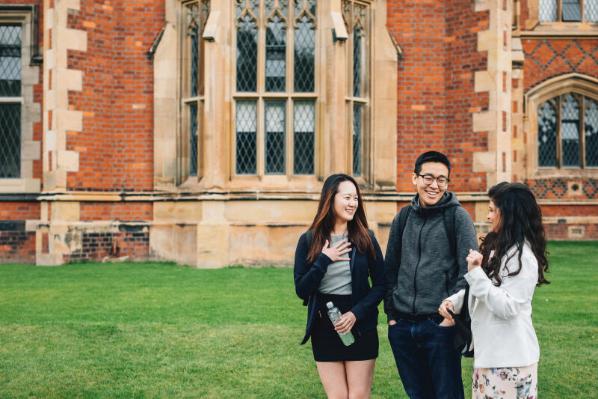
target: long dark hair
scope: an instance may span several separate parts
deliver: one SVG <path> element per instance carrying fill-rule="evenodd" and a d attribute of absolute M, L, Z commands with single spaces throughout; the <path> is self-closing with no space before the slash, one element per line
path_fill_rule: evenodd
<path fill-rule="evenodd" d="M 321 252 L 326 240 L 331 241 L 330 236 L 333 230 L 335 224 L 334 203 L 334 199 L 340 184 L 345 181 L 350 181 L 356 188 L 358 199 L 357 208 L 353 219 L 348 222 L 348 240 L 362 253 L 368 253 L 375 259 L 375 252 L 373 244 L 368 231 L 368 225 L 358 184 L 352 177 L 345 174 L 333 174 L 326 179 L 322 188 L 318 209 L 313 221 L 309 229 L 312 232 L 313 236 L 307 258 L 309 263 L 313 263 Z"/>
<path fill-rule="evenodd" d="M 487 234 L 479 248 L 483 256 L 482 266 L 487 275 L 494 280 L 496 285 L 500 286 L 502 282 L 500 274 L 501 261 L 511 247 L 516 246 L 518 256 L 519 266 L 517 270 L 509 271 L 508 276 L 514 276 L 520 273 L 522 266 L 521 259 L 524 242 L 527 240 L 538 263 L 538 285 L 550 282 L 545 279 L 544 274 L 548 269 L 545 232 L 542 222 L 542 215 L 541 210 L 531 190 L 524 184 L 503 182 L 494 186 L 489 190 L 488 195 L 498 210 L 500 219 L 497 229 Z M 490 253 L 493 249 L 494 255 L 490 258 Z"/>

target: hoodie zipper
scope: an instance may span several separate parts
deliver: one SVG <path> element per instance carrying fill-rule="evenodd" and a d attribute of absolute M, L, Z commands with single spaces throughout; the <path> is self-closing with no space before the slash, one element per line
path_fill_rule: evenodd
<path fill-rule="evenodd" d="M 424 227 L 427 221 L 427 218 L 425 218 L 419 233 L 418 240 L 418 260 L 415 268 L 414 275 L 414 295 L 412 305 L 412 314 L 416 314 L 415 308 L 415 304 L 417 295 L 417 282 L 416 280 L 417 276 L 417 272 L 421 259 L 421 249 L 422 247 L 421 242 L 421 238 L 423 230 Z"/>

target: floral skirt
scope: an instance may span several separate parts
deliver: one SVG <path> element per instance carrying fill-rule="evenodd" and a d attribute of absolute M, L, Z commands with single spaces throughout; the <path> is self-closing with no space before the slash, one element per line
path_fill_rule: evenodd
<path fill-rule="evenodd" d="M 472 379 L 472 399 L 537 399 L 537 363 L 532 365 L 524 367 L 494 368 L 474 368 Z"/>

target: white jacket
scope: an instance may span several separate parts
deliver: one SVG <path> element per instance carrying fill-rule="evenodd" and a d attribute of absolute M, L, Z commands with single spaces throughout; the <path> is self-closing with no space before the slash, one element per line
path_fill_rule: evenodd
<path fill-rule="evenodd" d="M 523 247 L 521 262 L 522 266 L 521 271 L 515 276 L 507 277 L 508 273 L 518 270 L 519 265 L 516 247 L 511 248 L 501 261 L 500 273 L 503 284 L 496 287 L 479 266 L 467 273 L 465 277 L 470 286 L 469 311 L 471 317 L 474 352 L 474 368 L 523 367 L 537 363 L 539 359 L 539 344 L 532 323 L 532 298 L 538 279 L 538 263 L 527 241 Z M 464 289 L 446 299 L 452 301 L 456 313 L 460 313 L 463 303 Z M 506 262 L 509 255 L 513 256 Z"/>

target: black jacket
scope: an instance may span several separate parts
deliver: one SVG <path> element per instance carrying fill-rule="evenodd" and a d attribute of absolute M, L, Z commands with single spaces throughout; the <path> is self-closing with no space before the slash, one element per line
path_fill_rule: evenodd
<path fill-rule="evenodd" d="M 384 295 L 385 286 L 384 279 L 384 262 L 382 253 L 374 234 L 370 230 L 370 234 L 377 258 L 373 259 L 369 254 L 363 254 L 353 247 L 350 256 L 350 263 L 352 282 L 352 300 L 353 306 L 351 310 L 357 318 L 354 328 L 364 331 L 376 328 L 378 312 L 377 307 Z M 312 265 L 307 262 L 307 257 L 309 249 L 309 242 L 308 233 L 304 233 L 300 238 L 296 249 L 294 267 L 294 278 L 296 293 L 308 307 L 308 311 L 305 336 L 300 344 L 304 344 L 309 339 L 316 311 L 319 305 L 318 287 L 332 260 L 322 253 L 318 257 Z M 369 277 L 373 282 L 370 288 Z"/>

